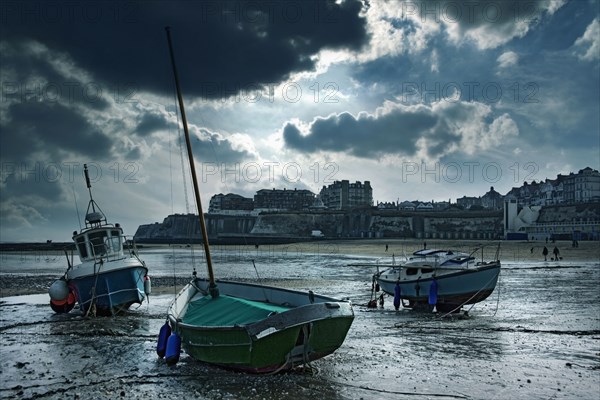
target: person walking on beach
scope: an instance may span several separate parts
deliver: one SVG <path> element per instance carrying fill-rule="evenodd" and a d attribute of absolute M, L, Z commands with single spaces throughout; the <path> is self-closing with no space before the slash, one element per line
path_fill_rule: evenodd
<path fill-rule="evenodd" d="M 559 249 L 555 246 L 553 250 L 554 258 L 557 262 L 559 260 L 559 256 L 560 254 Z"/>
<path fill-rule="evenodd" d="M 544 246 L 542 253 L 544 257 L 544 261 L 547 261 L 548 250 L 546 246 Z"/>

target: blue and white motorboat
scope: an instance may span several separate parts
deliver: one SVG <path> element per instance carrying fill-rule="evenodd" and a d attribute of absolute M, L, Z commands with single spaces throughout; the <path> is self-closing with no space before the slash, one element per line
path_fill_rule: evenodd
<path fill-rule="evenodd" d="M 420 308 L 431 309 L 435 306 L 438 311 L 442 312 L 459 311 L 462 306 L 481 302 L 491 295 L 496 286 L 500 272 L 501 264 L 498 258 L 499 248 L 496 252 L 495 260 L 487 262 L 478 260 L 471 254 L 458 251 L 434 249 L 424 249 L 416 251 L 405 262 L 376 273 L 373 278 L 383 291 L 394 297 L 394 306 L 398 309 L 401 301 L 404 307 L 416 309 Z"/>
<path fill-rule="evenodd" d="M 85 219 L 85 228 L 73 232 L 73 240 L 81 263 L 76 265 L 67 256 L 68 268 L 64 276 L 52 284 L 49 291 L 52 309 L 60 313 L 69 312 L 77 301 L 81 311 L 87 315 L 114 315 L 126 310 L 134 303 L 141 304 L 150 292 L 150 283 L 147 267 L 127 241 L 119 224 L 109 224 L 104 213 L 93 199 L 87 166 L 83 166 L 90 197 Z"/>

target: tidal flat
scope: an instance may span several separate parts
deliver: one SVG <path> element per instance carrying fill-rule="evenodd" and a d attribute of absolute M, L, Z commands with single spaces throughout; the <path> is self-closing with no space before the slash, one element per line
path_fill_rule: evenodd
<path fill-rule="evenodd" d="M 545 243 L 502 243 L 502 272 L 496 290 L 487 300 L 474 306 L 467 315 L 461 313 L 450 316 L 393 309 L 391 298 L 387 298 L 383 308 L 369 309 L 365 306 L 372 296 L 371 279 L 376 264 L 389 262 L 393 254 L 396 261 L 423 243 L 399 240 L 364 241 L 271 246 L 223 246 L 215 248 L 213 258 L 218 276 L 223 279 L 251 280 L 353 300 L 356 318 L 342 347 L 330 356 L 289 372 L 267 376 L 242 374 L 199 363 L 183 353 L 177 366 L 168 366 L 155 355 L 156 339 L 173 295 L 190 276 L 194 264 L 200 276 L 204 274 L 201 251 L 187 248 L 157 247 L 140 249 L 140 256 L 147 262 L 155 289 L 148 302 L 117 317 L 84 317 L 76 308 L 68 314 L 54 314 L 50 308 L 46 287 L 64 273 L 66 263 L 60 255 L 26 253 L 0 254 L 0 397 L 8 399 L 133 399 L 138 398 L 263 399 L 310 398 L 333 399 L 562 399 L 596 399 L 600 390 L 600 263 L 597 256 L 599 242 L 581 242 L 578 250 L 566 242 L 558 242 L 563 260 L 543 262 L 540 252 Z M 444 248 L 473 247 L 475 243 L 440 241 L 427 246 Z M 372 263 L 373 267 L 357 266 Z M 485 251 L 492 252 L 491 244 Z"/>

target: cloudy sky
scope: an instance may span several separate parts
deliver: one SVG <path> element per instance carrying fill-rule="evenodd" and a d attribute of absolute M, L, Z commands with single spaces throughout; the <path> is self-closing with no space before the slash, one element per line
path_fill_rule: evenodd
<path fill-rule="evenodd" d="M 194 211 L 187 167 L 182 171 L 180 129 L 164 26 L 171 27 L 205 209 L 212 194 L 233 192 L 251 197 L 260 188 L 308 189 L 316 193 L 334 180 L 371 181 L 375 201 L 444 200 L 483 195 L 492 186 L 502 194 L 526 181 L 541 180 L 587 167 L 600 168 L 599 100 L 600 20 L 597 0 L 476 1 L 414 0 L 201 1 L 45 2 L 7 0 L 0 3 L 0 140 L 1 162 L 0 197 L 0 241 L 70 240 L 70 233 L 79 227 L 77 212 L 84 214 L 88 198 L 82 172 L 84 162 L 89 165 L 95 198 L 112 222 L 120 222 L 131 236 L 140 224 L 161 221 L 169 213 Z"/>

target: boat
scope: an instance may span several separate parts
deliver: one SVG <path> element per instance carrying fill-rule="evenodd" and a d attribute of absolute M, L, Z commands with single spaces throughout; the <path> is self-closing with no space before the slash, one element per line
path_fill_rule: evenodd
<path fill-rule="evenodd" d="M 309 290 L 305 292 L 250 283 L 215 279 L 204 217 L 201 204 L 186 116 L 177 73 L 170 32 L 167 27 L 167 37 L 189 161 L 208 274 L 208 278 L 198 278 L 194 270 L 193 278 L 176 296 L 168 308 L 167 319 L 158 336 L 157 353 L 171 365 L 177 363 L 182 349 L 195 360 L 216 366 L 251 373 L 274 373 L 300 366 L 310 366 L 310 362 L 331 354 L 342 345 L 354 319 L 354 314 L 351 302 L 318 295 Z"/>
<path fill-rule="evenodd" d="M 478 261 L 474 256 L 478 249 L 471 253 L 467 253 L 460 251 L 437 249 L 423 249 L 416 251 L 404 262 L 398 265 L 393 265 L 386 269 L 378 272 L 373 276 L 373 280 L 385 293 L 394 296 L 394 305 L 397 310 L 401 301 L 404 308 L 432 310 L 434 306 L 439 312 L 458 312 L 463 306 L 478 303 L 489 297 L 495 289 L 500 273 L 501 263 L 498 258 L 499 250 L 499 245 L 494 260 L 487 262 L 482 260 Z"/>
<path fill-rule="evenodd" d="M 109 224 L 105 215 L 93 198 L 87 166 L 84 163 L 84 173 L 90 198 L 85 217 L 85 227 L 73 233 L 72 238 L 80 260 L 79 264 L 73 265 L 73 253 L 70 260 L 66 251 L 68 267 L 63 277 L 54 282 L 49 289 L 51 308 L 58 313 L 65 313 L 71 311 L 77 302 L 80 309 L 85 315 L 110 316 L 118 314 L 130 308 L 131 304 L 140 303 L 150 294 L 151 289 L 148 269 L 143 261 L 139 258 L 135 249 L 127 240 L 119 223 Z"/>

